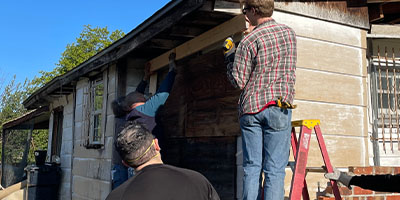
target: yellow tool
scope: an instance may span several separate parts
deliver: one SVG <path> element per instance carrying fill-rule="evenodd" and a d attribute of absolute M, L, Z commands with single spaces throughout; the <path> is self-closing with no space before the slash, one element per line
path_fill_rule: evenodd
<path fill-rule="evenodd" d="M 280 97 L 275 101 L 277 106 L 281 108 L 288 109 L 294 109 L 298 106 L 297 105 L 293 105 L 287 102 L 283 102 L 282 99 L 282 97 Z"/>
<path fill-rule="evenodd" d="M 228 53 L 234 46 L 234 45 L 233 41 L 231 37 L 227 38 L 224 42 L 223 46 L 224 54 Z"/>

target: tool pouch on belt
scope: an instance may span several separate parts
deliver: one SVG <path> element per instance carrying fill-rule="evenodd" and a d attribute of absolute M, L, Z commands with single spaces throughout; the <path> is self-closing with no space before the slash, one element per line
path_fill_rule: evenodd
<path fill-rule="evenodd" d="M 287 102 L 283 102 L 282 99 L 282 97 L 280 97 L 274 102 L 276 102 L 276 106 L 281 107 L 279 108 L 290 109 L 294 109 L 298 106 L 296 105 L 294 105 Z"/>

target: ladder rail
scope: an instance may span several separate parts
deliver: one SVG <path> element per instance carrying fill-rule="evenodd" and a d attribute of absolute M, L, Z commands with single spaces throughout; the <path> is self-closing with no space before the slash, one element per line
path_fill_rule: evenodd
<path fill-rule="evenodd" d="M 308 154 L 310 146 L 310 140 L 313 130 L 316 135 L 318 143 L 323 159 L 327 172 L 333 172 L 333 168 L 330 161 L 326 147 L 325 143 L 322 136 L 321 130 L 319 126 L 320 122 L 319 120 L 301 120 L 292 122 L 291 142 L 293 154 L 295 161 L 295 165 L 292 177 L 291 188 L 289 196 L 289 200 L 299 200 L 302 194 L 304 200 L 310 200 L 309 196 L 305 177 L 307 172 L 307 166 Z M 341 197 L 336 181 L 331 180 L 332 189 L 336 200 L 341 200 Z M 299 139 L 296 135 L 295 127 L 300 127 Z"/>

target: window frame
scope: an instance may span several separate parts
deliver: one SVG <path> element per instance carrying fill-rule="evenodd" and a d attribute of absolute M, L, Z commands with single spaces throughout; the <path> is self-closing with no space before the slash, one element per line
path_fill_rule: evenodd
<path fill-rule="evenodd" d="M 89 81 L 88 101 L 87 110 L 86 109 L 88 120 L 87 118 L 88 123 L 86 124 L 88 132 L 87 133 L 88 138 L 86 147 L 89 149 L 97 149 L 104 148 L 105 140 L 106 123 L 107 97 L 108 79 L 107 81 L 108 75 L 107 71 L 104 72 L 90 78 Z M 96 109 L 96 90 L 99 85 L 102 85 L 103 88 L 101 109 Z M 95 116 L 101 116 L 98 124 L 96 124 L 100 127 L 96 130 L 95 123 Z M 98 139 L 95 139 L 96 136 L 95 131 L 100 129 L 100 135 Z"/>

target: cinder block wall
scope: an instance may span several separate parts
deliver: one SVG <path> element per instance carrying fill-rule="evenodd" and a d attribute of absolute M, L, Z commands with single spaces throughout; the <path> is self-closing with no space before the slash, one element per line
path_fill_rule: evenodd
<path fill-rule="evenodd" d="M 64 200 L 71 199 L 71 167 L 73 143 L 72 131 L 73 127 L 73 116 L 74 112 L 73 107 L 73 94 L 61 97 L 51 103 L 50 109 L 56 108 L 63 105 L 63 123 L 62 125 L 63 129 L 62 134 L 62 140 L 60 156 L 62 175 L 60 188 L 59 195 L 59 200 Z M 51 157 L 51 145 L 54 119 L 53 114 L 51 114 L 49 128 L 48 152 L 47 161 L 50 161 Z"/>
<path fill-rule="evenodd" d="M 87 149 L 83 144 L 85 143 L 84 128 L 84 120 L 83 115 L 85 100 L 85 88 L 89 82 L 87 79 L 83 79 L 78 82 L 76 88 L 77 93 L 75 115 L 75 131 L 72 167 L 72 199 L 92 200 L 105 199 L 111 190 L 111 161 L 113 144 L 114 124 L 114 118 L 110 104 L 113 99 L 115 99 L 116 83 L 116 65 L 111 65 L 108 70 L 108 89 L 106 106 L 106 127 L 105 129 L 104 148 L 98 149 Z"/>

